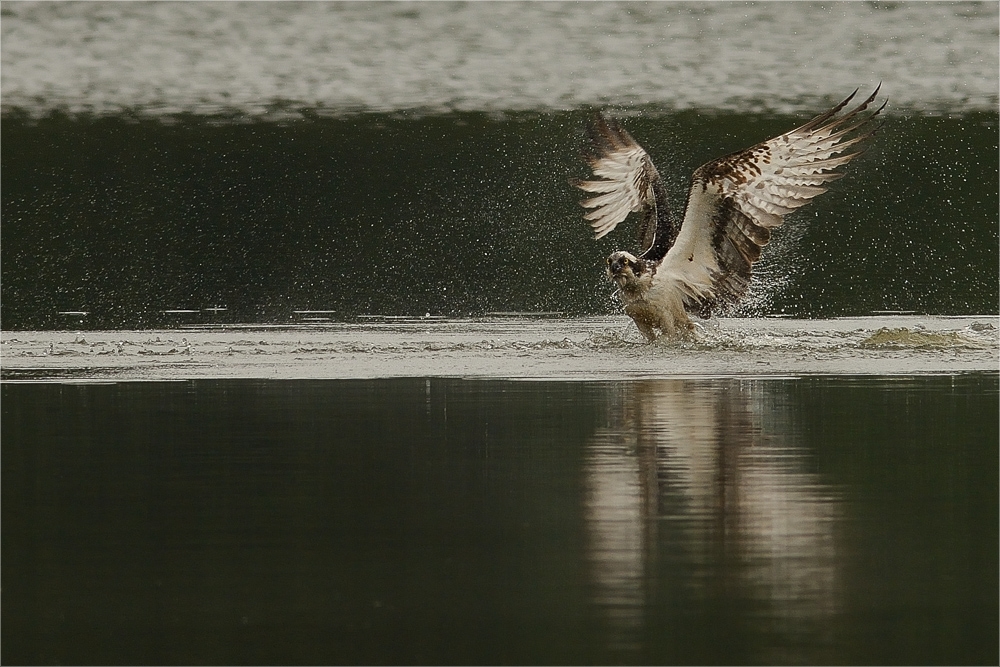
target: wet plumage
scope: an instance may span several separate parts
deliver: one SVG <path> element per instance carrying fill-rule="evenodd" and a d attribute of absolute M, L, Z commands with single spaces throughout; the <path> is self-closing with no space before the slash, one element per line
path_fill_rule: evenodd
<path fill-rule="evenodd" d="M 703 165 L 693 173 L 686 209 L 680 222 L 670 216 L 663 182 L 649 155 L 615 120 L 598 114 L 588 128 L 590 147 L 585 157 L 596 178 L 574 181 L 575 185 L 592 196 L 581 202 L 598 239 L 609 233 L 632 212 L 642 215 L 640 230 L 641 255 L 618 250 L 607 258 L 609 278 L 618 286 L 626 310 L 648 341 L 659 335 L 682 336 L 693 330 L 690 313 L 707 318 L 714 310 L 736 304 L 749 286 L 752 268 L 774 229 L 782 224 L 785 217 L 827 190 L 827 185 L 844 174 L 836 170 L 860 155 L 877 128 L 872 121 L 886 105 L 864 114 L 880 91 L 877 87 L 871 96 L 850 111 L 840 114 L 858 91 L 827 112 L 786 133 Z"/>

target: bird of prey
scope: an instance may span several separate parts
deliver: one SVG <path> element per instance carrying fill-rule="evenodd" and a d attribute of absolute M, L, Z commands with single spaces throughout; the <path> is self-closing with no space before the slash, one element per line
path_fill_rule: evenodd
<path fill-rule="evenodd" d="M 886 105 L 864 114 L 878 94 L 880 86 L 858 106 L 841 114 L 858 90 L 836 106 L 799 127 L 746 149 L 708 162 L 694 171 L 683 218 L 680 222 L 669 215 L 664 184 L 648 153 L 614 120 L 598 113 L 588 126 L 589 150 L 584 156 L 593 171 L 594 180 L 575 180 L 571 183 L 593 196 L 581 202 L 598 240 L 610 232 L 632 212 L 641 213 L 640 240 L 643 250 L 638 256 L 619 250 L 607 257 L 607 276 L 616 284 L 626 311 L 646 339 L 652 342 L 659 335 L 674 338 L 690 337 L 694 327 L 689 315 L 709 318 L 714 310 L 735 305 L 748 289 L 753 264 L 758 260 L 774 229 L 782 224 L 784 217 L 827 190 L 826 185 L 844 175 L 836 170 L 862 153 L 877 128 L 872 121 Z"/>

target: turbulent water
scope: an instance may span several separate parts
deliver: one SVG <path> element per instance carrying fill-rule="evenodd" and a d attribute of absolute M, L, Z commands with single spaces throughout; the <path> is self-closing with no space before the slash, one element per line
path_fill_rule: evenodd
<path fill-rule="evenodd" d="M 388 318 L 363 323 L 280 326 L 201 326 L 148 331 L 5 332 L 0 343 L 4 381 L 119 381 L 161 379 L 319 379 L 417 377 L 476 377 L 578 380 L 665 378 L 684 376 L 736 377 L 766 375 L 795 376 L 820 374 L 881 375 L 956 373 L 996 371 L 1000 363 L 1000 336 L 997 318 L 885 316 L 831 320 L 739 319 L 712 321 L 700 329 L 697 340 L 646 344 L 626 318 L 535 318 L 513 317 L 454 320 L 430 318 Z"/>

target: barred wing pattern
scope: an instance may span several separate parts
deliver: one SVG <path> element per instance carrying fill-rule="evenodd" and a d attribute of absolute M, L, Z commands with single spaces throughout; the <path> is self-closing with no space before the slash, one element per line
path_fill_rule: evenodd
<path fill-rule="evenodd" d="M 664 219 L 669 224 L 665 193 L 660 176 L 647 153 L 615 120 L 597 114 L 587 126 L 591 152 L 583 155 L 598 180 L 571 180 L 572 184 L 586 192 L 598 195 L 581 201 L 581 205 L 589 210 L 584 216 L 592 225 L 597 240 L 610 232 L 632 212 L 642 213 L 643 218 L 639 231 L 639 238 L 644 250 L 652 249 L 658 219 Z M 666 253 L 665 248 L 657 261 Z"/>
<path fill-rule="evenodd" d="M 680 232 L 658 271 L 654 284 L 668 281 L 680 289 L 686 310 L 707 316 L 714 307 L 732 305 L 746 292 L 753 263 L 759 259 L 762 247 L 768 243 L 772 229 L 781 225 L 784 217 L 826 191 L 826 185 L 844 175 L 833 170 L 845 165 L 864 151 L 864 144 L 877 130 L 869 124 L 884 108 L 885 104 L 867 115 L 863 114 L 880 91 L 877 87 L 870 97 L 846 114 L 836 116 L 853 98 L 857 91 L 829 111 L 786 133 L 745 150 L 706 163 L 695 171 Z"/>

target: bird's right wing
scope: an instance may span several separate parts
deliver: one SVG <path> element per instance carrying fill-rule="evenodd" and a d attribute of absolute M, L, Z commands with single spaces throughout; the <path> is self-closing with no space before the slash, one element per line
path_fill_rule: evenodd
<path fill-rule="evenodd" d="M 714 306 L 732 304 L 743 295 L 749 282 L 752 265 L 759 259 L 762 247 L 768 243 L 772 229 L 781 225 L 784 217 L 826 191 L 826 184 L 844 175 L 838 169 L 860 154 L 876 129 L 872 122 L 886 104 L 867 114 L 863 114 L 879 93 L 877 89 L 856 108 L 837 116 L 855 95 L 848 97 L 829 111 L 790 131 L 742 151 L 708 162 L 695 171 L 683 223 L 676 242 L 665 257 L 658 277 L 670 277 L 682 292 L 686 306 L 694 312 L 710 312 Z"/>

